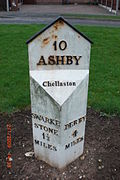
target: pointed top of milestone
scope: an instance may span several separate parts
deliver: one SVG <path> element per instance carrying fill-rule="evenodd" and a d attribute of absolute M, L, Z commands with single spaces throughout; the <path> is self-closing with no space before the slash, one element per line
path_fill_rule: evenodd
<path fill-rule="evenodd" d="M 64 23 L 68 25 L 70 27 L 76 32 L 82 36 L 84 38 L 90 43 L 92 44 L 93 43 L 89 38 L 79 31 L 73 26 L 69 23 L 62 17 L 61 16 L 59 17 L 54 21 L 50 24 L 37 33 L 29 39 L 26 43 L 29 44 L 31 42 L 44 32 L 48 29 L 55 24 L 56 24 L 56 29 L 60 28 L 59 27 L 64 25 Z"/>

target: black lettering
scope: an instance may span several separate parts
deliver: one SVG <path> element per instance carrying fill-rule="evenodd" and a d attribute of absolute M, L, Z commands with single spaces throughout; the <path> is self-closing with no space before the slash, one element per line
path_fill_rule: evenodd
<path fill-rule="evenodd" d="M 44 120 L 45 123 L 49 122 L 49 118 L 45 117 Z"/>
<path fill-rule="evenodd" d="M 71 128 L 71 123 L 65 125 L 65 129 L 63 130 L 68 130 L 66 129 Z"/>
<path fill-rule="evenodd" d="M 56 120 L 56 126 L 59 126 L 60 128 L 60 121 Z"/>
<path fill-rule="evenodd" d="M 71 142 L 71 146 L 78 144 L 77 143 L 76 139 L 75 141 Z"/>
<path fill-rule="evenodd" d="M 77 124 L 77 120 L 76 120 L 73 122 L 75 126 Z"/>
<path fill-rule="evenodd" d="M 44 117 L 41 115 L 37 116 L 39 115 L 32 113 L 31 116 L 32 114 L 32 118 L 39 119 L 39 120 L 44 122 L 47 123 L 52 124 L 56 126 L 59 126 L 60 128 L 60 124 L 61 122 L 55 119 L 56 120 L 52 119 L 47 118 L 49 117 Z M 37 126 L 36 122 L 35 125 L 36 127 L 39 126 L 39 123 Z M 45 82 L 47 82 L 46 80 Z M 57 81 L 56 80 L 56 82 L 57 82 Z"/>
<path fill-rule="evenodd" d="M 45 127 L 44 125 L 44 129 L 47 133 L 48 129 L 46 126 Z"/>
<path fill-rule="evenodd" d="M 39 146 L 39 140 L 35 140 L 35 144 L 38 144 Z"/>
<path fill-rule="evenodd" d="M 55 63 L 55 61 L 54 56 L 49 56 L 48 59 L 48 64 L 50 65 L 54 65 Z"/>
<path fill-rule="evenodd" d="M 82 118 L 79 118 L 79 123 L 83 122 L 82 121 Z"/>
<path fill-rule="evenodd" d="M 47 148 L 46 143 L 43 142 L 43 147 Z"/>
<path fill-rule="evenodd" d="M 48 144 L 48 149 L 52 150 L 52 145 Z"/>
<path fill-rule="evenodd" d="M 76 86 L 76 84 L 77 83 L 73 82 L 73 86 Z"/>
<path fill-rule="evenodd" d="M 59 44 L 60 51 L 61 49 L 62 51 L 66 49 L 67 48 L 67 44 L 66 41 L 62 40 Z"/>
<path fill-rule="evenodd" d="M 54 128 L 54 135 L 57 135 L 58 137 L 58 130 L 55 130 Z"/>
<path fill-rule="evenodd" d="M 54 47 L 55 52 L 57 49 L 57 41 L 54 41 L 53 45 Z"/>
<path fill-rule="evenodd" d="M 83 139 L 83 137 L 81 137 L 77 139 L 77 143 L 81 142 Z"/>
<path fill-rule="evenodd" d="M 39 128 L 39 126 L 35 123 L 34 122 L 34 127 L 37 128 Z"/>
<path fill-rule="evenodd" d="M 41 56 L 39 62 L 38 61 L 37 65 L 47 65 L 45 62 L 44 56 Z"/>
<path fill-rule="evenodd" d="M 82 118 L 84 122 L 86 120 L 86 116 L 85 116 Z"/>
<path fill-rule="evenodd" d="M 40 145 L 41 147 L 43 143 L 41 142 L 43 141 L 40 141 Z"/>
<path fill-rule="evenodd" d="M 67 60 L 66 65 L 71 65 L 73 63 L 72 56 L 66 56 Z"/>
<path fill-rule="evenodd" d="M 77 59 L 77 56 L 73 56 L 76 61 L 76 65 L 79 65 L 79 62 L 78 62 L 82 56 L 79 56 Z"/>
<path fill-rule="evenodd" d="M 57 62 L 56 64 L 58 65 L 62 64 L 60 65 L 64 65 L 64 56 L 56 56 Z M 60 60 L 60 58 L 61 58 L 61 59 Z"/>
<path fill-rule="evenodd" d="M 63 86 L 62 82 L 59 82 L 60 85 L 58 86 Z"/>
<path fill-rule="evenodd" d="M 49 133 L 52 133 L 53 134 L 54 129 L 49 128 Z"/>
<path fill-rule="evenodd" d="M 47 81 L 44 81 L 43 84 L 44 87 L 47 87 Z"/>
<path fill-rule="evenodd" d="M 39 126 L 42 131 L 43 126 L 41 124 L 40 123 Z"/>
<path fill-rule="evenodd" d="M 53 150 L 56 151 L 57 151 L 57 149 L 54 145 L 53 147 Z"/>
<path fill-rule="evenodd" d="M 43 138 L 44 140 L 45 138 L 45 133 L 42 134 Z"/>
<path fill-rule="evenodd" d="M 66 145 L 65 144 L 65 149 L 68 149 L 70 147 L 70 143 Z"/>
<path fill-rule="evenodd" d="M 39 117 L 38 115 L 38 118 L 40 121 L 44 121 L 44 117 L 40 115 Z"/>
<path fill-rule="evenodd" d="M 51 84 L 48 80 L 48 88 L 49 86 L 50 88 Z"/>
<path fill-rule="evenodd" d="M 55 125 L 54 122 L 54 120 L 53 119 L 49 119 L 49 123 Z"/>
<path fill-rule="evenodd" d="M 32 118 L 35 118 L 35 120 L 37 115 L 32 113 Z"/>
<path fill-rule="evenodd" d="M 64 81 L 63 85 L 66 86 L 66 83 Z"/>
<path fill-rule="evenodd" d="M 53 87 L 55 85 L 53 81 L 52 84 Z"/>

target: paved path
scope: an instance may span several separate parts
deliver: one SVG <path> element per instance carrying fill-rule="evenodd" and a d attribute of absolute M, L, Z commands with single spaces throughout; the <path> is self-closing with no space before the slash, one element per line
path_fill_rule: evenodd
<path fill-rule="evenodd" d="M 33 6 L 29 5 L 23 5 L 21 9 L 21 12 L 24 13 L 36 13 L 34 12 L 44 14 L 45 12 L 49 14 L 53 13 L 57 14 L 57 13 L 61 14 L 65 13 L 78 14 L 93 14 L 102 15 L 106 15 L 110 14 L 109 11 L 106 10 L 98 6 L 92 5 L 31 5 Z"/>
<path fill-rule="evenodd" d="M 16 18 L 0 18 L 0 23 L 3 24 L 47 24 L 51 23 L 54 19 L 57 19 L 53 17 L 39 18 L 22 18 L 18 17 Z M 66 20 L 69 20 L 67 21 L 73 24 L 87 25 L 98 26 L 114 27 L 120 27 L 120 21 L 108 21 L 94 20 L 84 19 L 86 20 L 80 19 L 69 19 L 71 18 L 67 19 L 66 17 Z"/>
<path fill-rule="evenodd" d="M 38 24 L 42 23 L 43 24 L 47 24 L 51 22 L 55 19 L 62 14 L 86 14 L 105 15 L 111 15 L 108 11 L 98 6 L 86 5 L 44 5 L 23 5 L 20 10 L 21 11 L 13 12 L 0 12 L 0 24 Z M 120 21 L 95 20 L 87 19 L 79 19 L 71 18 L 69 17 L 68 19 L 66 18 L 70 23 L 75 24 L 86 25 L 105 26 L 120 27 Z"/>
<path fill-rule="evenodd" d="M 8 12 L 11 14 L 21 14 L 19 13 L 26 14 L 38 14 L 36 13 L 41 14 L 62 14 L 66 13 L 73 14 L 89 14 L 106 15 L 110 15 L 109 11 L 101 7 L 93 5 L 22 5 L 20 9 L 20 11 L 14 12 Z M 4 12 L 4 14 L 9 14 L 6 12 Z M 0 13 L 1 15 L 1 11 Z"/>

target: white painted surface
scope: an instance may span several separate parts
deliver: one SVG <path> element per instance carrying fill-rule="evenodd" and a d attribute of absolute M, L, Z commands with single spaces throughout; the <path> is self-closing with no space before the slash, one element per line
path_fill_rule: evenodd
<path fill-rule="evenodd" d="M 91 46 L 89 41 L 88 41 L 82 36 L 64 22 L 60 22 L 58 21 L 41 34 L 28 44 L 29 60 L 30 77 L 31 99 L 31 104 L 33 116 L 32 115 L 33 131 L 33 135 L 34 149 L 35 155 L 38 159 L 43 160 L 53 166 L 59 168 L 63 168 L 68 164 L 73 161 L 83 153 L 85 131 L 86 115 L 87 102 L 88 86 L 89 72 L 90 50 Z M 51 65 L 46 63 L 50 55 L 55 57 L 60 56 L 64 56 L 64 65 Z M 67 47 L 62 51 L 57 45 L 57 50 L 55 50 L 53 44 L 56 41 L 58 45 L 63 40 L 67 43 Z M 41 57 L 43 55 L 46 65 L 37 65 Z M 67 60 L 67 56 L 72 56 L 72 62 L 70 65 L 66 64 Z M 75 58 L 81 57 L 80 58 L 79 64 L 75 64 Z"/>
<path fill-rule="evenodd" d="M 8 13 L 9 11 L 9 0 L 6 0 L 7 10 Z"/>
<path fill-rule="evenodd" d="M 52 70 L 48 71 L 32 71 L 30 72 L 30 76 L 48 93 L 60 106 L 64 103 L 77 87 L 81 84 L 84 79 L 88 76 L 89 72 L 88 70 L 77 70 L 79 71 L 73 70 L 57 70 L 51 71 Z M 46 82 L 46 80 L 50 82 L 51 83 L 57 81 L 65 83 L 68 82 L 75 82 L 76 86 L 57 86 L 45 87 L 43 86 L 43 82 Z"/>
<path fill-rule="evenodd" d="M 56 120 L 60 122 L 60 126 L 56 126 L 53 124 L 46 123 L 39 119 L 33 118 L 33 126 L 34 127 L 34 123 L 45 126 L 45 127 L 53 129 L 58 130 L 58 135 L 55 135 L 46 131 L 46 129 L 33 128 L 34 149 L 35 154 L 38 158 L 43 160 L 55 167 L 62 168 L 67 164 L 71 162 L 82 154 L 83 150 L 84 140 L 83 140 L 75 145 L 71 146 L 71 141 L 72 142 L 75 141 L 80 137 L 84 137 L 85 124 L 85 120 L 80 123 L 76 124 L 72 127 L 65 130 L 65 125 L 78 119 L 82 117 L 85 117 L 86 113 L 87 98 L 88 80 L 88 69 L 86 73 L 82 70 L 84 75 L 77 76 L 80 74 L 80 70 L 78 71 L 72 70 L 64 72 L 64 71 L 60 73 L 59 69 L 55 72 L 56 76 L 51 80 L 60 79 L 61 74 L 64 73 L 64 78 L 60 80 L 63 80 L 66 76 L 67 80 L 74 80 L 78 83 L 76 88 L 70 87 L 55 87 L 51 92 L 52 88 L 46 88 L 41 85 L 50 73 L 43 75 L 44 71 L 39 72 L 39 76 L 37 78 L 33 72 L 31 74 L 31 89 L 32 109 L 32 113 L 37 114 L 40 118 L 40 115 L 45 118 L 45 117 Z M 35 144 L 35 139 L 41 141 L 45 143 L 45 147 Z M 43 139 L 43 133 L 49 134 L 50 140 Z M 75 79 L 69 76 L 67 77 L 68 73 L 75 74 Z M 72 135 L 75 130 L 77 130 L 77 136 L 73 137 Z M 48 144 L 52 146 L 52 150 L 47 149 Z M 56 147 L 56 151 L 53 150 L 53 146 Z M 65 149 L 66 145 L 69 146 L 67 149 Z M 66 88 L 68 90 L 66 93 Z M 38 78 L 41 77 L 41 80 Z M 55 92 L 56 98 L 54 95 Z M 62 95 L 61 97 L 60 92 Z"/>

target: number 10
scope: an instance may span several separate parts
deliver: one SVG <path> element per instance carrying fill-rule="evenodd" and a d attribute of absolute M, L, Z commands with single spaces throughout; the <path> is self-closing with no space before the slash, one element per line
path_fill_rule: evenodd
<path fill-rule="evenodd" d="M 66 41 L 63 40 L 59 42 L 59 49 L 63 51 L 67 48 L 67 44 Z M 54 47 L 55 52 L 57 49 L 57 41 L 54 41 L 53 45 Z"/>

